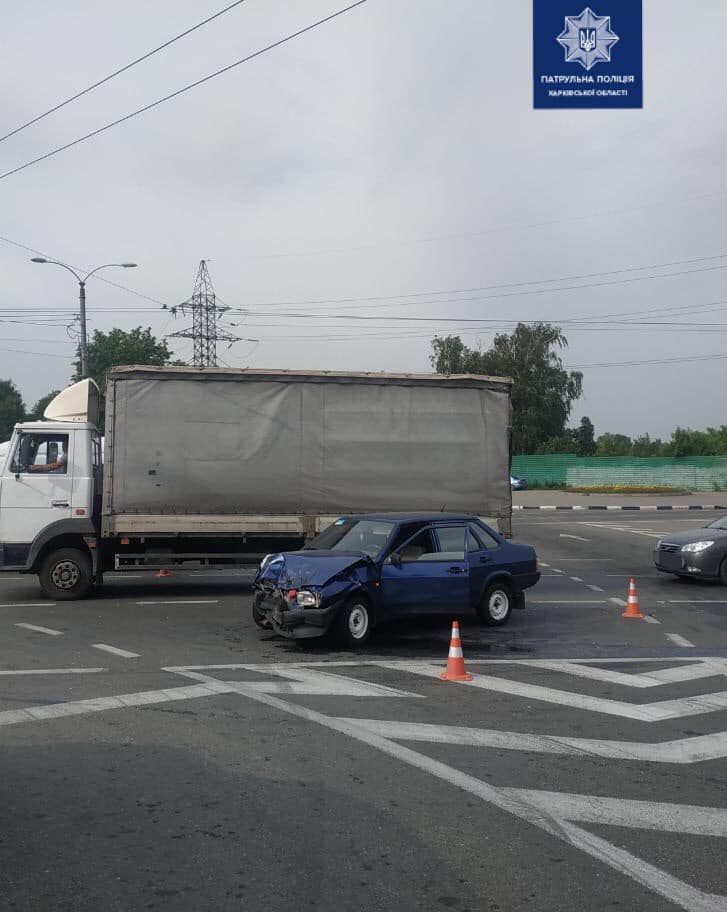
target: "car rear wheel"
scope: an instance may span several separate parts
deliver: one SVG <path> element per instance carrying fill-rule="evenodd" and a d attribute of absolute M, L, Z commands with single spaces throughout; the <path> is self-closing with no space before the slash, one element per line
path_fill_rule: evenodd
<path fill-rule="evenodd" d="M 722 562 L 720 566 L 719 575 L 720 581 L 723 585 L 727 585 L 727 556 Z"/>
<path fill-rule="evenodd" d="M 352 649 L 361 648 L 369 639 L 372 627 L 371 610 L 368 602 L 362 597 L 354 595 L 339 612 L 336 621 L 336 634 L 339 641 L 346 647 Z"/>
<path fill-rule="evenodd" d="M 502 626 L 508 622 L 513 608 L 513 594 L 506 582 L 496 581 L 487 588 L 479 607 L 478 614 L 482 623 L 491 626 Z"/>

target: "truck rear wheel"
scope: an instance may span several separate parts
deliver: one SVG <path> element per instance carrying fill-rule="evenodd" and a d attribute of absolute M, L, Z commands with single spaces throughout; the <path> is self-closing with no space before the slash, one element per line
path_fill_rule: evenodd
<path fill-rule="evenodd" d="M 42 561 L 39 572 L 39 579 L 42 592 L 48 597 L 54 600 L 71 600 L 82 599 L 88 595 L 92 587 L 92 570 L 90 557 L 84 552 L 78 549 L 70 548 L 62 548 L 47 555 Z"/>

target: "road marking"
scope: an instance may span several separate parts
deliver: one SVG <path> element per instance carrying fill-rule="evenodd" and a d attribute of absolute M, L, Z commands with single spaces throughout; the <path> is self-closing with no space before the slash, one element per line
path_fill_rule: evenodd
<path fill-rule="evenodd" d="M 55 607 L 57 603 L 49 602 L 44 602 L 42 603 L 4 603 L 0 604 L 0 608 L 16 608 L 20 607 L 25 608 L 36 608 Z"/>
<path fill-rule="evenodd" d="M 551 565 L 540 560 L 540 566 L 545 568 L 549 568 L 550 566 Z"/>
<path fill-rule="evenodd" d="M 164 600 L 154 600 L 138 601 L 134 604 L 141 606 L 147 605 L 186 604 L 192 605 L 203 604 L 216 604 L 220 601 L 216 599 L 204 600 L 173 600 L 168 599 Z"/>
<path fill-rule="evenodd" d="M 0 582 L 9 581 L 20 581 L 29 579 L 29 575 L 23 576 L 7 576 L 3 574 L 0 577 Z"/>
<path fill-rule="evenodd" d="M 604 590 L 600 587 L 596 585 L 590 584 L 586 584 L 588 589 L 595 592 L 604 592 Z"/>
<path fill-rule="evenodd" d="M 481 748 L 574 756 L 589 756 L 605 758 L 686 765 L 727 757 L 727 731 L 658 743 L 587 739 L 482 729 L 467 727 L 353 718 L 343 720 L 357 724 L 375 734 L 395 740 L 457 745 Z"/>
<path fill-rule="evenodd" d="M 573 576 L 569 578 L 571 579 L 571 580 L 576 582 L 583 583 L 584 581 L 583 579 Z"/>
<path fill-rule="evenodd" d="M 456 686 L 493 691 L 604 714 L 651 723 L 719 711 L 727 709 L 727 691 L 645 704 L 637 704 L 555 689 L 487 675 L 477 674 L 472 681 L 460 683 Z M 381 667 L 408 671 L 414 674 L 439 679 L 441 672 L 440 666 L 423 663 L 385 662 L 377 661 L 373 663 Z"/>
<path fill-rule="evenodd" d="M 94 648 L 126 658 L 132 658 L 139 657 L 141 655 L 109 645 L 100 643 L 98 644 L 92 644 L 92 648 Z"/>
<path fill-rule="evenodd" d="M 293 667 L 287 665 L 267 665 L 236 663 L 219 665 L 169 667 L 162 670 L 180 674 L 202 681 L 207 680 L 207 675 L 201 673 L 199 669 L 219 671 L 244 670 L 284 678 L 284 681 L 246 682 L 246 686 L 260 693 L 273 694 L 339 696 L 424 698 L 422 695 L 333 673 L 307 668 L 306 663 Z M 234 681 L 223 682 L 232 685 Z"/>
<path fill-rule="evenodd" d="M 577 535 L 561 533 L 559 535 L 560 538 L 572 539 L 584 542 L 589 542 L 592 540 Z"/>
<path fill-rule="evenodd" d="M 613 523 L 582 522 L 581 524 L 592 528 L 603 529 L 625 533 L 629 533 L 644 536 L 658 538 L 663 537 L 664 532 L 657 532 L 650 530 L 646 530 L 634 529 L 626 526 Z"/>
<path fill-rule="evenodd" d="M 592 663 L 599 661 L 609 665 L 618 662 L 632 663 L 664 660 L 648 659 L 552 660 L 548 659 L 486 660 L 472 660 L 469 664 L 514 664 L 560 672 L 612 684 L 635 688 L 643 688 L 654 687 L 717 676 L 727 676 L 727 659 L 714 658 L 698 659 L 680 660 L 680 664 L 653 671 L 626 674 Z"/>
<path fill-rule="evenodd" d="M 202 697 L 231 692 L 230 688 L 219 682 L 207 682 L 169 689 L 141 692 L 48 705 L 29 707 L 22 709 L 4 711 L 0 712 L 0 726 L 12 725 L 25 722 L 47 720 L 115 709 L 120 709 Z"/>
<path fill-rule="evenodd" d="M 0 676 L 41 675 L 58 675 L 100 673 L 107 672 L 108 668 L 59 668 L 55 669 L 30 669 L 8 670 L 0 670 Z"/>
<path fill-rule="evenodd" d="M 559 605 L 564 604 L 606 604 L 605 600 L 585 600 L 581 599 L 573 600 L 558 599 L 554 600 L 542 600 L 538 599 L 533 603 L 540 604 L 555 604 Z"/>
<path fill-rule="evenodd" d="M 645 615 L 643 620 L 647 623 L 652 624 L 660 624 L 661 622 L 657 619 L 654 617 L 650 615 Z"/>
<path fill-rule="evenodd" d="M 665 636 L 677 646 L 685 648 L 695 648 L 695 644 L 694 644 L 682 636 L 678 634 L 671 633 L 667 633 Z"/>
<path fill-rule="evenodd" d="M 727 810 L 709 807 L 562 793 L 511 788 L 503 790 L 517 800 L 526 801 L 547 813 L 552 813 L 567 820 L 584 823 L 663 831 L 683 834 L 725 838 L 727 834 Z"/>
<path fill-rule="evenodd" d="M 614 559 L 606 558 L 567 558 L 566 557 L 558 559 L 562 562 L 612 562 Z"/>
<path fill-rule="evenodd" d="M 688 600 L 668 600 L 670 604 L 727 604 L 727 600 L 717 600 L 695 599 L 690 599 Z"/>
<path fill-rule="evenodd" d="M 352 723 L 253 690 L 245 683 L 230 684 L 236 693 L 274 709 L 317 724 L 350 737 L 397 760 L 461 789 L 539 828 L 627 876 L 689 912 L 724 912 L 727 897 L 705 893 L 622 849 L 568 821 L 564 815 L 592 820 L 588 802 L 598 805 L 599 800 L 586 796 L 499 788 L 393 741 L 366 730 L 356 722 Z M 723 819 L 727 821 L 727 810 L 686 807 L 684 818 L 680 818 L 679 805 L 664 805 L 646 802 L 626 802 L 621 799 L 606 799 L 599 806 L 612 826 L 619 820 L 627 827 L 630 819 L 655 822 L 667 816 L 667 808 L 671 808 L 672 827 L 680 825 L 708 833 L 721 831 Z"/>
<path fill-rule="evenodd" d="M 611 597 L 608 601 L 621 607 L 627 607 L 627 602 L 621 598 Z"/>
<path fill-rule="evenodd" d="M 25 623 L 16 623 L 15 626 L 36 632 L 42 633 L 53 636 L 58 636 L 63 635 L 64 632 L 49 628 Z"/>
<path fill-rule="evenodd" d="M 558 569 L 553 568 L 552 571 L 555 574 L 564 574 L 565 571 Z"/>

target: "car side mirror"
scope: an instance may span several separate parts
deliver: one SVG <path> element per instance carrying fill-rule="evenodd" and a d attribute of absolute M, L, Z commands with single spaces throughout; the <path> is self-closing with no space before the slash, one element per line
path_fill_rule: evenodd
<path fill-rule="evenodd" d="M 390 561 L 392 565 L 398 568 L 402 567 L 402 560 L 401 555 L 397 552 L 393 552 L 390 556 Z"/>

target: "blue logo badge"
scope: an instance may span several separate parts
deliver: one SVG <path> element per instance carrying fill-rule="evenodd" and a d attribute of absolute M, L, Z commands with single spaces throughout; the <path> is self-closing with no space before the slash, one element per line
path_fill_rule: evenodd
<path fill-rule="evenodd" d="M 642 53 L 642 0 L 599 0 L 598 12 L 587 6 L 578 14 L 578 6 L 571 0 L 533 0 L 534 18 L 534 108 L 643 108 Z"/>

